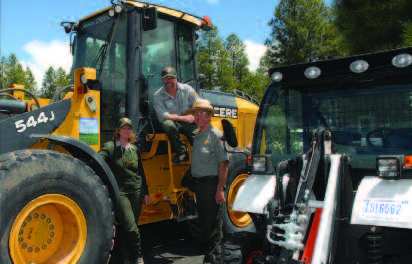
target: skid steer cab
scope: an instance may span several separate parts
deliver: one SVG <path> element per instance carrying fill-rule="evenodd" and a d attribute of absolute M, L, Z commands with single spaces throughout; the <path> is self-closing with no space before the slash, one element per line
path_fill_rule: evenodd
<path fill-rule="evenodd" d="M 113 1 L 112 5 L 76 22 L 65 21 L 61 24 L 70 36 L 73 59 L 73 84 L 56 90 L 52 98 L 40 98 L 18 86 L 0 90 L 0 264 L 53 263 L 75 264 L 107 263 L 115 238 L 115 217 L 119 189 L 113 174 L 97 153 L 102 144 L 112 139 L 118 121 L 121 117 L 129 116 L 137 130 L 141 161 L 140 171 L 146 179 L 151 202 L 143 208 L 138 224 L 144 224 L 167 220 L 183 221 L 188 219 L 188 226 L 195 237 L 196 216 L 195 195 L 180 183 L 190 165 L 190 161 L 173 165 L 170 142 L 160 127 L 153 110 L 153 93 L 162 86 L 160 75 L 162 67 L 169 66 L 176 68 L 178 80 L 193 86 L 201 97 L 209 99 L 214 107 L 213 125 L 221 129 L 221 119 L 227 119 L 233 126 L 239 142 L 237 149 L 245 149 L 251 145 L 253 130 L 258 108 L 257 104 L 245 96 L 201 89 L 196 70 L 195 44 L 197 31 L 211 28 L 210 18 L 202 18 L 168 7 L 133 1 Z M 255 228 L 251 220 L 243 214 L 233 213 L 229 204 L 225 214 L 225 229 L 231 231 Z M 233 179 L 240 175 L 245 180 L 245 155 L 237 154 L 231 157 L 229 173 Z M 181 136 L 189 151 L 191 147 L 186 138 Z"/>
<path fill-rule="evenodd" d="M 232 210 L 250 214 L 256 229 L 255 233 L 239 233 L 237 243 L 241 246 L 244 263 L 306 264 L 339 263 L 411 263 L 412 233 L 412 168 L 411 164 L 412 144 L 412 106 L 411 102 L 412 82 L 412 47 L 339 59 L 287 66 L 270 70 L 272 82 L 266 91 L 257 118 L 252 149 L 251 173 L 239 188 Z"/>

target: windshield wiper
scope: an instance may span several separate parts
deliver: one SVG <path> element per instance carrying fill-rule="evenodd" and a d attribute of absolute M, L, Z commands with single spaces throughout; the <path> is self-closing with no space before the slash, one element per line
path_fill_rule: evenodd
<path fill-rule="evenodd" d="M 95 63 L 97 72 L 97 79 L 99 80 L 101 76 L 103 69 L 106 57 L 107 51 L 109 51 L 110 50 L 115 36 L 118 23 L 118 16 L 114 18 L 111 28 L 106 38 L 105 42 L 101 47 L 98 52 L 95 59 Z"/>

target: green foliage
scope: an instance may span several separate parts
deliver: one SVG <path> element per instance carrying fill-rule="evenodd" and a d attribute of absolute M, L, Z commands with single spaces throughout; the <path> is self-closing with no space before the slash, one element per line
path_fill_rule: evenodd
<path fill-rule="evenodd" d="M 53 67 L 49 67 L 44 76 L 41 89 L 41 97 L 50 98 L 52 98 L 55 91 L 57 87 L 56 82 L 55 84 L 56 78 L 56 73 Z"/>
<path fill-rule="evenodd" d="M 406 33 L 405 23 L 412 19 L 412 14 L 410 11 L 412 8 L 412 1 L 408 0 L 335 0 L 336 18 L 336 24 L 344 36 L 346 44 L 351 53 L 361 53 L 396 48 L 402 46 L 407 38 Z"/>
<path fill-rule="evenodd" d="M 27 67 L 25 72 L 25 76 L 24 85 L 25 89 L 27 89 L 34 92 L 36 88 L 37 84 L 35 80 L 32 72 L 30 68 L 28 67 Z"/>
<path fill-rule="evenodd" d="M 249 62 L 245 50 L 245 45 L 236 34 L 230 34 L 224 41 L 220 36 L 216 27 L 209 31 L 203 32 L 197 44 L 197 59 L 199 72 L 205 75 L 204 89 L 218 89 L 224 91 L 232 91 L 236 89 L 240 90 L 259 99 L 260 99 L 267 84 L 268 84 L 268 79 L 263 71 L 250 72 L 248 68 Z"/>
<path fill-rule="evenodd" d="M 204 74 L 206 78 L 204 85 L 206 88 L 213 89 L 218 88 L 222 90 L 230 90 L 233 86 L 233 74 L 232 70 L 230 66 L 229 55 L 227 51 L 225 50 L 223 42 L 218 33 L 218 29 L 215 27 L 209 31 L 203 32 L 198 43 L 198 51 L 197 55 L 199 67 L 199 72 Z"/>
<path fill-rule="evenodd" d="M 237 83 L 241 83 L 243 78 L 248 74 L 248 69 L 247 67 L 249 63 L 247 56 L 245 52 L 245 46 L 243 42 L 239 38 L 236 34 L 230 34 L 225 41 L 225 48 L 228 53 L 229 64 L 231 68 L 233 73 L 233 77 Z"/>
<path fill-rule="evenodd" d="M 412 22 L 407 22 L 409 23 L 405 23 L 403 32 L 402 37 L 402 41 L 404 46 L 412 46 Z"/>
<path fill-rule="evenodd" d="M 323 0 L 281 0 L 275 10 L 274 17 L 269 23 L 272 30 L 271 36 L 266 42 L 269 51 L 266 59 L 269 65 L 278 65 L 298 63 L 340 55 L 344 53 L 341 39 L 332 21 L 333 18 L 331 10 L 324 4 Z"/>

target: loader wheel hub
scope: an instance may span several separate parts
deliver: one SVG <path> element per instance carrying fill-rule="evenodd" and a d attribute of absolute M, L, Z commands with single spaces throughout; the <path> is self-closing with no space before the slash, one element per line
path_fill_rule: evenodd
<path fill-rule="evenodd" d="M 235 211 L 232 210 L 233 204 L 237 193 L 240 187 L 246 179 L 249 176 L 246 174 L 239 174 L 233 181 L 230 185 L 227 196 L 228 214 L 231 221 L 236 227 L 242 228 L 246 227 L 252 223 L 252 219 L 248 213 L 239 212 Z"/>
<path fill-rule="evenodd" d="M 84 249 L 87 235 L 87 229 L 86 220 L 82 211 L 78 205 L 71 199 L 66 196 L 58 194 L 47 194 L 39 197 L 29 202 L 18 214 L 12 226 L 9 239 L 10 251 L 11 257 L 14 263 L 77 263 Z"/>

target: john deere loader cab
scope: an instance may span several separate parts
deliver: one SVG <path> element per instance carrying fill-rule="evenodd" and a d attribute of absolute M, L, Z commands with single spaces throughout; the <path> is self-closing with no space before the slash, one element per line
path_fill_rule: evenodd
<path fill-rule="evenodd" d="M 76 26 L 76 36 L 73 49 L 74 53 L 73 69 L 84 67 L 96 68 L 97 78 L 102 83 L 101 98 L 101 123 L 102 143 L 110 139 L 118 119 L 127 114 L 137 123 L 139 119 L 143 117 L 150 118 L 157 131 L 158 128 L 152 106 L 154 92 L 163 85 L 160 78 L 161 69 L 166 66 L 174 66 L 177 70 L 179 81 L 197 87 L 194 52 L 195 31 L 201 27 L 207 27 L 207 21 L 183 12 L 159 6 L 155 6 L 127 0 L 124 4 L 111 7 L 80 21 Z"/>
<path fill-rule="evenodd" d="M 244 256 L 250 263 L 314 263 L 410 263 L 412 255 L 411 207 L 412 177 L 411 165 L 412 143 L 412 106 L 411 102 L 412 88 L 412 47 L 377 53 L 275 68 L 270 71 L 272 81 L 263 98 L 256 123 L 252 150 L 253 162 L 251 174 L 240 188 L 234 204 L 234 210 L 251 213 L 258 230 L 252 244 L 252 250 Z"/>

